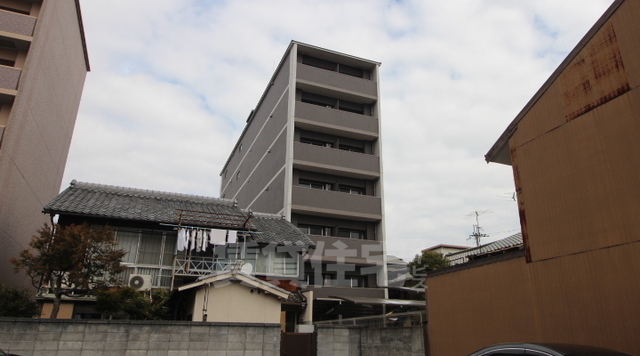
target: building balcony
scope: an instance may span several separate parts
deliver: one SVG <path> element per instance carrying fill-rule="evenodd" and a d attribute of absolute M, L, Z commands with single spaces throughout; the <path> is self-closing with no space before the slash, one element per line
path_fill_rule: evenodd
<path fill-rule="evenodd" d="M 32 16 L 26 15 L 0 9 L 0 37 L 15 43 L 17 49 L 27 49 L 32 39 L 36 21 L 36 18 Z"/>
<path fill-rule="evenodd" d="M 295 168 L 316 172 L 343 176 L 355 178 L 372 180 L 380 178 L 380 159 L 378 156 L 350 151 L 298 142 L 294 142 L 294 159 L 293 163 Z"/>
<path fill-rule="evenodd" d="M 321 261 L 324 263 L 340 263 L 351 264 L 361 266 L 379 266 L 383 264 L 383 245 L 381 241 L 358 239 L 353 239 L 331 236 L 309 235 L 317 248 L 309 254 L 309 260 L 314 261 Z"/>
<path fill-rule="evenodd" d="M 352 194 L 335 191 L 315 189 L 297 186 L 292 186 L 292 204 L 291 208 L 293 213 L 346 219 L 364 221 L 378 221 L 382 219 L 382 206 L 380 197 Z"/>
<path fill-rule="evenodd" d="M 341 92 L 350 97 L 359 101 L 367 101 L 372 102 L 376 100 L 377 96 L 377 82 L 374 81 L 332 71 L 300 63 L 298 63 L 297 70 L 297 81 L 303 86 L 308 85 L 312 85 L 316 87 L 326 88 L 328 90 Z"/>
<path fill-rule="evenodd" d="M 17 90 L 19 78 L 21 73 L 21 69 L 0 65 L 0 94 L 9 95 L 13 92 Z"/>
<path fill-rule="evenodd" d="M 376 140 L 379 136 L 379 121 L 377 117 L 363 115 L 335 109 L 297 101 L 295 107 L 295 125 L 306 130 L 330 134 L 362 140 Z"/>

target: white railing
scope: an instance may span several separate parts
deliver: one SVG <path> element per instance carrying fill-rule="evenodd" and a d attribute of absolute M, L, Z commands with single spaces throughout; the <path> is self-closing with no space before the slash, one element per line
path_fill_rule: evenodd
<path fill-rule="evenodd" d="M 225 270 L 230 268 L 237 261 L 230 259 L 220 259 L 205 257 L 192 257 L 188 258 L 175 258 L 174 273 L 177 276 L 194 276 L 211 274 L 212 272 Z"/>

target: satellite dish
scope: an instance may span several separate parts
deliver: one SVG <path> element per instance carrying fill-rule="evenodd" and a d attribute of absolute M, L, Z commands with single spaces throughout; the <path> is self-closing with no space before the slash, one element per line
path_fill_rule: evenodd
<path fill-rule="evenodd" d="M 138 275 L 131 278 L 129 282 L 129 286 L 135 288 L 135 289 L 139 289 L 143 287 L 144 285 L 144 279 L 143 277 Z"/>
<path fill-rule="evenodd" d="M 253 270 L 253 267 L 251 263 L 245 263 L 242 267 L 240 271 L 245 274 L 251 274 Z"/>

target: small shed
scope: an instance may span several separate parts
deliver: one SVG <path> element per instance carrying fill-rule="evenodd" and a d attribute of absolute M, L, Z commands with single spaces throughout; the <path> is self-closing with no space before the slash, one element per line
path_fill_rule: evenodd
<path fill-rule="evenodd" d="M 274 285 L 254 277 L 242 271 L 242 264 L 238 264 L 229 270 L 217 272 L 213 274 L 199 278 L 196 282 L 179 287 L 177 291 L 193 291 L 189 294 L 192 299 L 191 307 L 192 321 L 226 322 L 261 323 L 281 323 L 281 301 L 289 298 L 289 292 Z"/>

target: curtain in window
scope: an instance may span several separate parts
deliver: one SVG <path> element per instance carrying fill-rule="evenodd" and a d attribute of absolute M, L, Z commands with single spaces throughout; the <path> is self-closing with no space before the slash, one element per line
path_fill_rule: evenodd
<path fill-rule="evenodd" d="M 118 244 L 118 248 L 125 250 L 128 253 L 123 257 L 122 262 L 127 263 L 135 263 L 137 254 L 138 242 L 139 237 L 139 233 L 135 232 L 117 231 L 116 238 Z"/>
<path fill-rule="evenodd" d="M 147 232 L 143 232 L 141 236 L 140 242 L 138 262 L 140 264 L 153 264 L 157 265 L 160 264 L 161 253 L 163 238 L 162 234 L 155 234 Z"/>

